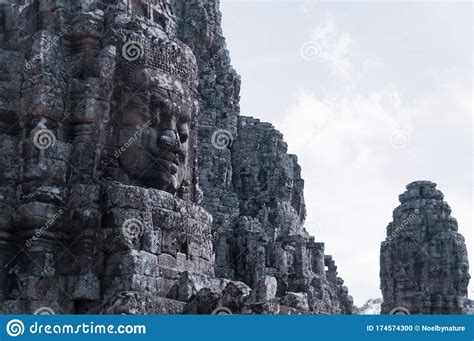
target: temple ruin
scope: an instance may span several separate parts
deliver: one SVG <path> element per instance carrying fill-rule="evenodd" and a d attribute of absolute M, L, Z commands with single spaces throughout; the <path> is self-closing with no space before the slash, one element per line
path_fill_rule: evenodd
<path fill-rule="evenodd" d="M 218 312 L 256 314 L 351 314 L 352 301 L 332 259 L 324 253 L 324 244 L 318 242 L 304 230 L 305 210 L 302 181 L 296 156 L 289 155 L 281 134 L 268 123 L 239 115 L 240 78 L 232 66 L 222 33 L 219 1 L 111 0 L 72 1 L 60 0 L 18 0 L 0 4 L 0 134 L 1 144 L 0 261 L 1 313 L 34 313 L 40 310 L 62 314 L 169 314 L 192 313 L 209 314 Z"/>
<path fill-rule="evenodd" d="M 383 295 L 382 314 L 463 314 L 467 301 L 467 290 L 470 278 L 468 257 L 464 237 L 458 233 L 458 225 L 456 219 L 451 216 L 451 209 L 444 200 L 444 195 L 436 188 L 437 184 L 427 181 L 418 181 L 408 185 L 406 192 L 399 196 L 400 204 L 393 213 L 393 221 L 387 226 L 387 237 L 381 246 L 380 265 L 381 288 Z"/>

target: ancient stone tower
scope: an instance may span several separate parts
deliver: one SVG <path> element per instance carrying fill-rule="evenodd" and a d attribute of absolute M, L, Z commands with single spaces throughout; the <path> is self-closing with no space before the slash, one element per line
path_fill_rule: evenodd
<path fill-rule="evenodd" d="M 444 201 L 444 195 L 436 188 L 436 184 L 426 181 L 420 181 L 407 185 L 407 191 L 400 196 L 400 206 L 396 208 L 393 214 L 393 221 L 387 226 L 387 239 L 381 244 L 380 266 L 381 289 L 383 296 L 382 313 L 439 314 L 459 314 L 463 312 L 463 308 L 467 298 L 467 289 L 470 278 L 467 252 L 463 236 L 458 233 L 458 225 L 456 219 L 450 216 L 451 210 L 448 204 Z"/>
<path fill-rule="evenodd" d="M 268 123 L 239 115 L 240 78 L 232 68 L 220 26 L 219 2 L 214 0 L 12 0 L 0 5 L 0 256 L 0 313 L 54 312 L 58 314 L 109 313 L 144 314 L 210 313 L 219 308 L 236 313 L 306 314 L 311 313 L 352 313 L 352 301 L 331 257 L 324 254 L 324 243 L 318 243 L 304 229 L 305 210 L 302 181 L 296 156 L 289 155 L 281 134 Z"/>

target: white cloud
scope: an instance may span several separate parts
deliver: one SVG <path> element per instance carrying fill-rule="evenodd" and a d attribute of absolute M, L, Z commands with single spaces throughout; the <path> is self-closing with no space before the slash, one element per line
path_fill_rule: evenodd
<path fill-rule="evenodd" d="M 387 83 L 383 88 L 368 90 L 358 88 L 351 48 L 356 44 L 349 35 L 338 31 L 331 18 L 313 32 L 312 39 L 321 46 L 321 55 L 340 83 L 342 91 L 332 97 L 307 89 L 298 92 L 285 117 L 275 124 L 284 134 L 291 153 L 298 154 L 306 184 L 305 192 L 309 219 L 319 221 L 321 226 L 316 237 L 325 242 L 328 253 L 333 253 L 340 272 L 359 305 L 369 298 L 379 296 L 379 246 L 386 233 L 385 228 L 391 220 L 391 213 L 398 204 L 398 196 L 409 182 L 422 179 L 436 181 L 453 208 L 453 213 L 460 223 L 460 231 L 466 237 L 469 251 L 473 250 L 471 206 L 471 187 L 466 183 L 471 176 L 469 166 L 472 158 L 471 143 L 471 87 L 469 81 L 440 79 L 436 87 L 428 93 L 419 93 L 406 100 L 395 85 Z M 409 139 L 408 144 L 398 148 L 394 143 L 394 133 L 402 131 Z"/>
<path fill-rule="evenodd" d="M 332 168 L 345 164 L 352 164 L 361 167 L 371 165 L 371 168 L 380 168 L 381 164 L 387 161 L 388 155 L 393 149 L 391 138 L 394 133 L 400 129 L 409 133 L 413 130 L 412 113 L 410 108 L 399 109 L 400 104 L 399 95 L 396 89 L 388 88 L 367 94 L 347 93 L 341 97 L 329 98 L 319 96 L 308 90 L 303 91 L 296 96 L 295 102 L 290 108 L 286 117 L 277 125 L 282 127 L 291 149 L 296 151 L 311 152 L 312 157 L 316 158 L 322 163 Z"/>
<path fill-rule="evenodd" d="M 335 76 L 344 81 L 346 86 L 350 86 L 352 84 L 354 71 L 351 53 L 351 48 L 354 42 L 351 36 L 347 33 L 343 33 L 339 32 L 335 25 L 334 20 L 331 16 L 327 15 L 325 18 L 323 23 L 314 30 L 311 36 L 311 40 L 317 43 L 320 48 L 320 57 L 328 64 Z"/>
<path fill-rule="evenodd" d="M 344 278 L 358 305 L 370 297 L 380 296 L 378 272 L 379 246 L 385 235 L 393 210 L 398 204 L 398 196 L 409 182 L 419 179 L 429 179 L 438 183 L 459 222 L 461 232 L 467 238 L 471 259 L 474 252 L 472 238 L 471 159 L 472 72 L 471 41 L 466 33 L 472 27 L 472 15 L 464 3 L 454 5 L 427 3 L 404 6 L 341 3 L 319 2 L 303 7 L 305 15 L 290 2 L 270 8 L 254 1 L 244 6 L 229 6 L 228 16 L 224 7 L 224 26 L 234 63 L 243 80 L 241 108 L 244 115 L 251 114 L 276 125 L 285 135 L 290 151 L 298 155 L 303 171 L 310 224 L 318 240 L 325 242 L 327 252 L 334 255 L 340 276 Z M 391 142 L 393 133 L 400 130 L 409 135 L 410 144 L 400 149 L 393 148 Z M 305 58 L 301 55 L 303 42 L 313 42 L 318 45 L 319 59 L 310 54 Z M 257 25 L 242 25 L 241 16 L 250 17 Z M 433 19 L 420 24 L 419 18 L 425 16 Z M 287 109 L 283 118 L 281 108 Z M 313 23 L 322 23 L 316 29 Z"/>

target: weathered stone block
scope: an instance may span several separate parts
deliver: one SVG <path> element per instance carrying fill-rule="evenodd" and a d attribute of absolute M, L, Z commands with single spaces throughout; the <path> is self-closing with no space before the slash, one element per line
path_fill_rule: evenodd
<path fill-rule="evenodd" d="M 181 248 L 181 244 L 175 231 L 171 230 L 162 230 L 162 243 L 161 252 L 164 253 L 168 254 L 174 257 L 176 257 L 178 252 Z"/>
<path fill-rule="evenodd" d="M 305 311 L 309 310 L 308 300 L 307 295 L 306 293 L 296 293 L 288 292 L 281 300 L 281 304 L 290 307 L 300 310 Z"/>
<path fill-rule="evenodd" d="M 270 276 L 265 276 L 260 278 L 252 292 L 250 300 L 255 303 L 268 302 L 272 300 L 276 297 L 277 289 L 277 282 L 275 278 Z"/>
<path fill-rule="evenodd" d="M 54 301 L 59 299 L 60 290 L 59 285 L 59 281 L 58 277 L 40 277 L 28 276 L 26 277 L 20 277 L 18 281 L 19 285 L 20 285 L 19 290 L 21 292 L 20 299 L 35 300 L 49 300 Z"/>
<path fill-rule="evenodd" d="M 186 224 L 186 222 L 180 214 L 174 211 L 160 208 L 154 208 L 152 212 L 153 214 L 153 225 L 161 229 L 166 230 L 177 230 L 182 224 Z"/>
<path fill-rule="evenodd" d="M 157 288 L 156 295 L 161 297 L 172 298 L 176 297 L 176 290 L 177 290 L 176 286 L 177 280 L 168 278 L 158 277 L 157 280 Z"/>
<path fill-rule="evenodd" d="M 250 296 L 251 290 L 245 283 L 236 281 L 236 282 L 229 282 L 222 292 L 218 304 L 219 306 L 227 308 L 234 312 L 241 312 L 245 303 L 246 303 Z"/>
<path fill-rule="evenodd" d="M 105 276 L 135 274 L 150 276 L 158 275 L 158 259 L 156 255 L 144 251 L 129 250 L 123 251 L 115 252 L 107 256 L 105 264 Z"/>
<path fill-rule="evenodd" d="M 141 293 L 153 292 L 157 292 L 157 277 L 153 277 L 142 275 L 138 275 L 132 274 L 134 275 L 112 276 L 107 276 L 103 277 L 104 292 L 104 296 L 109 296 L 113 295 L 122 291 L 133 291 Z"/>
<path fill-rule="evenodd" d="M 219 291 L 223 290 L 230 281 L 229 280 L 209 277 L 204 275 L 192 274 L 188 272 L 183 272 L 179 280 L 178 285 L 177 299 L 181 301 L 188 301 L 191 297 L 193 295 L 199 292 L 201 289 L 208 288 Z"/>
<path fill-rule="evenodd" d="M 106 203 L 108 207 L 127 208 L 129 209 L 146 210 L 150 209 L 150 198 L 149 193 L 150 191 L 144 188 L 133 186 L 127 186 L 116 183 L 108 182 L 105 186 L 104 191 L 106 198 Z"/>
<path fill-rule="evenodd" d="M 67 292 L 69 296 L 75 300 L 97 300 L 101 298 L 100 279 L 92 273 L 87 273 L 87 274 L 75 276 L 67 276 Z"/>
<path fill-rule="evenodd" d="M 157 255 L 161 253 L 162 237 L 162 232 L 161 230 L 158 230 L 154 231 L 144 231 L 142 241 L 142 247 L 144 251 Z"/>
<path fill-rule="evenodd" d="M 94 98 L 86 98 L 80 103 L 76 106 L 71 118 L 75 123 L 81 124 L 101 122 L 108 118 L 108 116 L 110 109 L 110 104 L 107 102 L 98 100 Z"/>

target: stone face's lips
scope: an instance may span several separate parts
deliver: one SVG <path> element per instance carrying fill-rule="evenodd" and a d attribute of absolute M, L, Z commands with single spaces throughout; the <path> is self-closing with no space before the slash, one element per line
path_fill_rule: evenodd
<path fill-rule="evenodd" d="M 157 158 L 154 163 L 152 167 L 152 169 L 159 171 L 168 172 L 172 174 L 173 175 L 177 174 L 179 169 L 179 163 L 162 158 Z"/>
<path fill-rule="evenodd" d="M 179 159 L 177 154 L 169 151 L 157 149 L 158 150 L 151 150 L 149 151 L 152 157 L 155 161 L 165 161 L 168 163 L 172 163 L 176 165 L 177 167 L 180 164 Z"/>
<path fill-rule="evenodd" d="M 180 167 L 180 163 L 178 155 L 174 153 L 166 151 L 155 151 L 157 152 L 150 151 L 153 163 L 150 165 L 150 169 L 157 171 L 165 172 L 169 173 L 173 175 L 177 174 Z"/>

